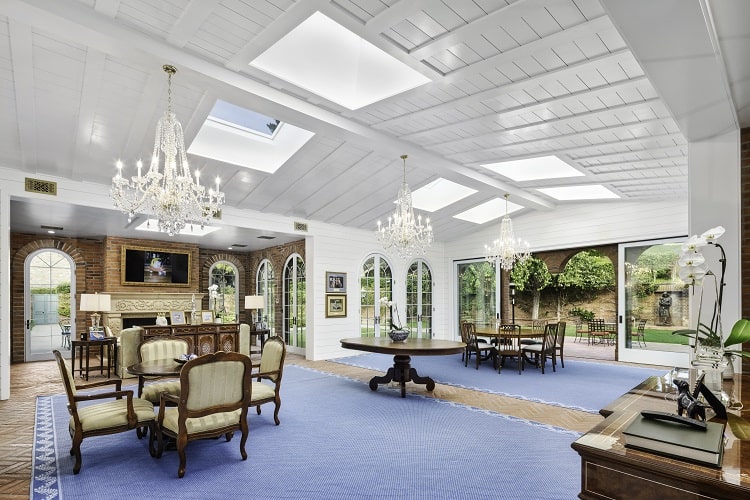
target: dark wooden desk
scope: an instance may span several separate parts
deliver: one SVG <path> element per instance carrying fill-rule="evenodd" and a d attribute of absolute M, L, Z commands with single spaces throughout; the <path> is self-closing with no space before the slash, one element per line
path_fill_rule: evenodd
<path fill-rule="evenodd" d="M 117 353 L 117 339 L 114 337 L 105 337 L 104 339 L 98 340 L 71 340 L 71 367 L 73 376 L 78 371 L 88 382 L 90 370 L 94 370 L 99 369 L 101 375 L 106 367 L 107 372 L 107 378 L 110 378 L 112 368 L 113 368 Z M 99 365 L 91 367 L 89 357 L 91 351 L 91 347 L 98 348 L 99 352 Z M 76 354 L 78 354 L 79 360 L 79 366 L 76 370 L 75 365 Z M 107 352 L 107 362 L 105 366 L 104 362 L 104 353 L 105 347 Z M 85 369 L 84 366 L 84 357 L 85 359 Z"/>
<path fill-rule="evenodd" d="M 443 355 L 459 353 L 463 352 L 466 346 L 464 343 L 449 340 L 410 338 L 405 342 L 394 342 L 388 337 L 358 337 L 344 339 L 340 341 L 343 348 L 370 352 L 394 355 L 394 366 L 388 370 L 384 376 L 377 376 L 372 378 L 369 383 L 370 390 L 376 391 L 379 384 L 386 384 L 392 381 L 399 382 L 401 389 L 401 397 L 405 397 L 405 383 L 411 381 L 420 384 L 425 384 L 428 391 L 434 390 L 435 382 L 429 377 L 418 375 L 415 369 L 410 366 L 411 355 Z"/>
<path fill-rule="evenodd" d="M 138 393 L 139 398 L 142 393 L 145 380 L 145 377 L 174 377 L 179 376 L 181 369 L 184 364 L 171 359 L 159 359 L 157 360 L 144 361 L 127 367 L 127 371 L 132 374 L 138 376 Z"/>
<path fill-rule="evenodd" d="M 730 411 L 726 433 L 727 437 L 722 469 L 714 469 L 625 447 L 622 432 L 642 409 L 676 412 L 676 401 L 665 399 L 665 395 L 677 392 L 670 383 L 673 377 L 671 373 L 662 377 L 651 377 L 599 412 L 608 417 L 571 445 L 581 455 L 581 492 L 578 496 L 583 499 L 626 498 L 636 500 L 640 499 L 679 500 L 698 498 L 733 499 L 750 498 L 750 422 L 741 417 L 739 413 Z"/>

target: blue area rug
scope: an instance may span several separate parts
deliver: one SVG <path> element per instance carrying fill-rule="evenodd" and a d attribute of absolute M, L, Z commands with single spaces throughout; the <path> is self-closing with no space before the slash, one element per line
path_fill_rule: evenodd
<path fill-rule="evenodd" d="M 500 374 L 492 368 L 492 363 L 484 362 L 475 370 L 474 359 L 465 367 L 460 354 L 444 356 L 412 356 L 411 365 L 421 375 L 430 377 L 438 383 L 496 394 L 594 413 L 637 385 L 650 376 L 661 376 L 665 374 L 665 370 L 566 359 L 564 369 L 558 362 L 557 371 L 553 372 L 549 360 L 543 376 L 541 370 L 527 365 L 519 376 L 514 360 L 507 361 Z M 330 360 L 340 363 L 384 372 L 393 365 L 393 356 L 368 353 L 349 357 Z"/>
<path fill-rule="evenodd" d="M 367 499 L 400 498 L 423 499 L 492 498 L 515 499 L 575 499 L 580 487 L 580 459 L 569 445 L 581 434 L 504 415 L 412 394 L 402 399 L 398 390 L 382 387 L 372 393 L 364 382 L 288 365 L 282 386 L 281 426 L 274 426 L 272 406 L 265 405 L 260 416 L 251 411 L 247 462 L 240 459 L 238 434 L 228 443 L 223 439 L 189 443 L 185 478 L 177 479 L 178 457 L 176 451 L 166 451 L 160 460 L 148 455 L 147 440 L 137 440 L 134 431 L 85 439 L 82 446 L 83 465 L 80 474 L 73 476 L 66 402 L 62 395 L 38 397 L 31 497 L 35 499 L 166 498 L 199 499 L 253 498 L 272 499 Z M 514 481 L 496 481 L 498 476 L 513 475 Z"/>

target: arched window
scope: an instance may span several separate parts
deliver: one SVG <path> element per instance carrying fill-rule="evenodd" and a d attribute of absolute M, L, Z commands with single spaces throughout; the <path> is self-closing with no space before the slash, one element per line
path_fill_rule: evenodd
<path fill-rule="evenodd" d="M 426 261 L 420 259 L 413 261 L 407 272 L 406 293 L 407 304 L 406 305 L 406 322 L 411 331 L 411 336 L 419 338 L 432 338 L 432 332 L 433 305 L 432 294 L 433 284 L 431 271 Z"/>
<path fill-rule="evenodd" d="M 287 259 L 284 267 L 283 286 L 283 301 L 284 305 L 283 312 L 284 338 L 289 347 L 304 349 L 306 345 L 305 313 L 306 309 L 306 283 L 304 262 L 300 255 L 294 254 Z"/>
<path fill-rule="evenodd" d="M 27 327 L 25 333 L 25 361 L 36 361 L 53 359 L 52 349 L 70 349 L 69 345 L 62 334 L 62 324 L 74 324 L 75 309 L 72 302 L 75 295 L 74 264 L 71 257 L 59 250 L 43 249 L 30 254 L 25 261 L 25 323 Z"/>
<path fill-rule="evenodd" d="M 361 323 L 360 327 L 362 336 L 386 336 L 388 331 L 390 322 L 390 308 L 380 308 L 380 300 L 383 296 L 389 300 L 393 300 L 393 282 L 391 268 L 384 255 L 376 254 L 367 258 L 362 267 L 360 279 L 360 291 L 361 295 L 360 306 Z"/>
<path fill-rule="evenodd" d="M 226 261 L 218 261 L 212 265 L 209 271 L 209 285 L 218 285 L 218 296 L 214 301 L 210 300 L 210 307 L 224 323 L 232 323 L 237 321 L 238 317 L 237 313 L 239 309 L 239 298 L 237 293 L 238 283 L 238 271 L 233 263 Z"/>
<path fill-rule="evenodd" d="M 256 294 L 264 297 L 265 305 L 262 313 L 262 321 L 269 327 L 271 336 L 275 335 L 275 314 L 276 288 L 275 273 L 271 261 L 267 259 L 263 259 L 259 265 L 257 273 L 256 284 Z"/>

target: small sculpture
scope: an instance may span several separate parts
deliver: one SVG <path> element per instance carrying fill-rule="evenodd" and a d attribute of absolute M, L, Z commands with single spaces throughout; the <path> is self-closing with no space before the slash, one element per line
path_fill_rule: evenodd
<path fill-rule="evenodd" d="M 677 399 L 678 407 L 677 411 L 678 415 L 682 416 L 684 411 L 686 411 L 688 417 L 704 421 L 706 420 L 705 411 L 706 406 L 695 398 L 690 391 L 689 383 L 683 380 L 675 379 L 674 378 L 673 383 L 678 389 L 678 395 Z"/>

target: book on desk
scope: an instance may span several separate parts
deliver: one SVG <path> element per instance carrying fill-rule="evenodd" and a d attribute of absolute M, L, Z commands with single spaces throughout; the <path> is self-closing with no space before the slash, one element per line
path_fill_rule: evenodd
<path fill-rule="evenodd" d="M 712 467 L 721 467 L 724 449 L 724 433 L 726 424 L 717 422 L 706 422 L 706 429 L 687 426 L 680 423 L 646 418 L 638 414 L 635 419 L 623 433 L 625 437 L 625 446 L 653 453 Z"/>

